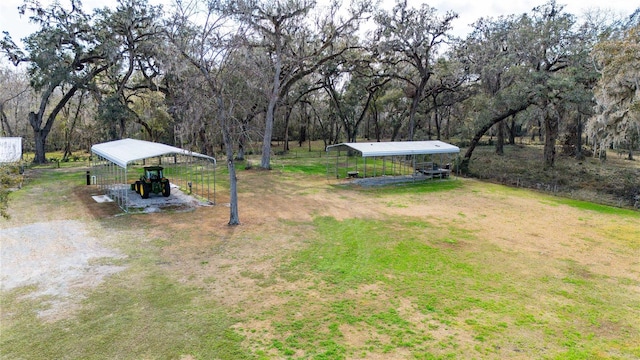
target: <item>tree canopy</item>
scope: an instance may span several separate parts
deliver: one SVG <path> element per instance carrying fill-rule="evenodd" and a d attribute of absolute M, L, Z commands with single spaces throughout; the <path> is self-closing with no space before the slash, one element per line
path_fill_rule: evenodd
<path fill-rule="evenodd" d="M 543 168 L 554 167 L 557 144 L 582 146 L 582 121 L 590 118 L 587 135 L 599 146 L 638 147 L 638 31 L 637 13 L 624 20 L 603 16 L 580 18 L 552 0 L 534 7 L 527 13 L 476 20 L 473 31 L 460 40 L 451 34 L 458 14 L 400 0 L 388 11 L 369 1 L 335 2 L 323 6 L 312 0 L 251 1 L 247 0 L 211 0 L 177 1 L 167 9 L 150 5 L 147 0 L 119 0 L 116 5 L 86 12 L 78 0 L 44 6 L 35 0 L 27 0 L 17 9 L 40 28 L 18 45 L 6 30 L 0 44 L 6 59 L 16 65 L 25 64 L 24 71 L 4 69 L 0 79 L 5 85 L 0 93 L 2 133 L 23 135 L 37 162 L 46 162 L 46 151 L 71 148 L 74 136 L 80 144 L 133 136 L 155 141 L 172 142 L 212 155 L 222 150 L 229 159 L 243 159 L 246 150 L 261 154 L 261 168 L 271 168 L 272 141 L 284 141 L 283 151 L 288 151 L 289 139 L 322 140 L 325 144 L 363 139 L 417 140 L 441 138 L 467 145 L 463 163 L 471 160 L 474 148 L 487 136 L 497 134 L 501 145 L 505 137 L 528 136 L 544 144 Z"/>
<path fill-rule="evenodd" d="M 596 103 L 596 114 L 589 125 L 591 135 L 598 141 L 598 145 L 603 148 L 612 143 L 616 144 L 637 142 L 640 135 L 640 24 L 636 24 L 623 31 L 619 38 L 614 38 L 603 41 L 596 45 L 592 54 L 601 75 L 593 91 Z"/>

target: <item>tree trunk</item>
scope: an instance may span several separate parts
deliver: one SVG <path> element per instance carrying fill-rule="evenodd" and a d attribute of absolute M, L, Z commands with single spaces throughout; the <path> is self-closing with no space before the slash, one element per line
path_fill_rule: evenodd
<path fill-rule="evenodd" d="M 271 143 L 273 131 L 274 121 L 274 116 L 277 99 L 277 95 L 272 94 L 268 105 L 266 117 L 265 131 L 263 139 L 261 166 L 264 169 L 270 169 L 270 163 Z"/>
<path fill-rule="evenodd" d="M 500 121 L 497 125 L 498 129 L 497 133 L 496 148 L 496 154 L 501 156 L 504 155 L 504 143 L 505 138 L 504 134 L 505 132 L 505 125 L 504 121 Z"/>
<path fill-rule="evenodd" d="M 285 117 L 284 136 L 284 140 L 283 151 L 288 153 L 289 149 L 289 133 L 290 117 L 293 110 L 293 107 L 287 107 L 287 112 Z"/>
<path fill-rule="evenodd" d="M 428 76 L 422 78 L 421 82 L 416 89 L 412 102 L 409 115 L 409 141 L 413 141 L 414 137 L 415 127 L 416 127 L 415 122 L 415 116 L 417 112 L 418 107 L 428 80 Z"/>
<path fill-rule="evenodd" d="M 469 146 L 466 152 L 460 165 L 460 170 L 464 172 L 468 172 L 468 168 L 471 156 L 475 148 L 478 144 L 483 135 L 495 124 L 528 108 L 531 104 L 531 102 L 527 102 L 522 104 L 517 108 L 508 110 L 501 114 L 496 115 L 492 120 L 487 123 L 476 133 Z"/>
<path fill-rule="evenodd" d="M 306 131 L 307 128 L 306 125 L 301 125 L 299 129 L 299 134 L 298 141 L 299 147 L 303 147 L 302 146 L 306 141 L 307 138 Z"/>
<path fill-rule="evenodd" d="M 275 64 L 275 69 L 271 91 L 269 98 L 265 120 L 265 131 L 263 140 L 261 164 L 261 168 L 269 170 L 271 169 L 270 163 L 271 147 L 271 143 L 273 132 L 275 113 L 281 88 L 282 58 L 281 60 L 282 46 L 280 42 L 280 37 L 278 37 L 276 45 Z"/>
<path fill-rule="evenodd" d="M 392 130 L 391 141 L 396 141 L 396 139 L 399 133 L 401 126 L 401 122 L 399 121 L 397 122 L 392 124 Z"/>
<path fill-rule="evenodd" d="M 436 95 L 432 95 L 433 103 L 432 102 L 433 108 L 433 125 L 435 126 L 436 130 L 436 138 L 437 140 L 441 140 L 441 118 L 439 113 L 439 109 L 437 101 L 437 97 Z M 429 125 L 429 140 L 433 139 L 432 138 L 432 133 L 431 122 Z"/>
<path fill-rule="evenodd" d="M 451 116 L 451 109 L 449 106 L 447 113 L 446 121 L 445 126 L 445 135 L 444 133 L 445 139 L 450 139 L 450 128 L 451 120 L 450 122 Z"/>
<path fill-rule="evenodd" d="M 419 101 L 416 94 L 412 100 L 412 104 L 410 109 L 409 118 L 409 141 L 412 141 L 414 137 L 415 125 L 415 115 Z"/>
<path fill-rule="evenodd" d="M 427 138 L 428 140 L 432 140 L 432 123 L 431 119 L 427 116 Z M 434 110 L 434 114 L 433 117 L 437 117 L 437 114 Z"/>
<path fill-rule="evenodd" d="M 43 128 L 39 127 L 42 122 L 41 115 L 33 112 L 30 112 L 28 116 L 29 118 L 29 122 L 32 127 L 34 134 L 35 156 L 33 162 L 36 164 L 42 164 L 46 163 L 46 156 L 45 149 L 46 139 L 49 133 L 50 128 L 46 126 Z"/>
<path fill-rule="evenodd" d="M 238 225 L 240 224 L 238 208 L 237 179 L 233 154 L 233 145 L 230 133 L 229 125 L 226 117 L 226 113 L 223 108 L 223 104 L 222 99 L 218 99 L 219 112 L 219 117 L 226 154 L 227 165 L 229 174 L 230 207 L 230 219 L 228 225 Z"/>
<path fill-rule="evenodd" d="M 0 136 L 4 136 L 5 135 L 10 137 L 14 137 L 13 132 L 11 127 L 8 121 L 8 119 L 4 111 L 4 109 L 3 104 L 0 104 L 0 125 L 1 123 L 0 132 Z"/>
<path fill-rule="evenodd" d="M 63 157 L 63 160 L 68 160 L 69 156 L 71 156 L 72 152 L 71 144 L 72 140 L 72 136 L 76 126 L 77 121 L 79 117 L 79 114 L 83 106 L 83 96 L 80 96 L 78 103 L 70 128 L 65 130 L 65 145 Z"/>
<path fill-rule="evenodd" d="M 241 133 L 238 139 L 238 152 L 236 156 L 236 160 L 239 161 L 244 161 L 245 159 L 245 146 L 246 136 L 248 124 L 250 120 L 253 117 L 245 117 L 242 122 L 241 127 Z"/>
<path fill-rule="evenodd" d="M 543 135 L 542 124 L 539 118 L 538 119 L 538 135 L 539 141 L 543 141 Z"/>
<path fill-rule="evenodd" d="M 509 143 L 511 145 L 515 145 L 516 131 L 517 130 L 516 125 L 515 119 L 516 118 L 512 117 L 510 122 L 509 133 L 508 131 Z"/>
<path fill-rule="evenodd" d="M 234 160 L 233 159 L 233 150 L 230 144 L 226 144 L 227 161 L 227 165 L 229 173 L 230 185 L 230 219 L 227 225 L 240 225 L 238 206 L 237 184 L 237 180 Z"/>
<path fill-rule="evenodd" d="M 550 114 L 549 111 L 545 111 L 545 117 L 544 121 L 545 127 L 545 134 L 544 157 L 544 165 L 545 169 L 554 167 L 555 163 L 556 148 L 555 148 L 558 135 L 559 127 L 559 119 L 557 114 Z"/>
<path fill-rule="evenodd" d="M 72 153 L 71 146 L 71 132 L 69 129 L 65 129 L 64 134 L 64 140 L 65 142 L 63 155 L 62 160 L 67 162 Z"/>
<path fill-rule="evenodd" d="M 301 107 L 300 120 L 299 137 L 298 141 L 299 143 L 299 147 L 303 147 L 301 146 L 306 142 L 307 136 L 307 129 L 310 128 L 310 118 L 308 114 L 307 113 L 307 103 L 303 101 Z"/>
<path fill-rule="evenodd" d="M 33 162 L 36 164 L 42 164 L 46 163 L 46 157 L 45 148 L 46 140 L 48 133 L 43 130 L 39 129 L 34 129 L 35 154 Z"/>
<path fill-rule="evenodd" d="M 583 128 L 582 119 L 582 115 L 579 115 L 578 119 L 577 130 L 576 148 L 576 152 L 575 157 L 579 160 L 583 160 L 584 156 L 582 146 L 582 138 Z"/>

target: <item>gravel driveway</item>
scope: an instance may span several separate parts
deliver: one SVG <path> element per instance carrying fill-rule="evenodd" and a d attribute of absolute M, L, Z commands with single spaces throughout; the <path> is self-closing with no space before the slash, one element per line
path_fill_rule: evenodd
<path fill-rule="evenodd" d="M 143 199 L 139 194 L 132 190 L 129 190 L 131 185 L 122 184 L 120 188 L 126 188 L 127 199 L 131 211 L 136 212 L 140 211 L 149 213 L 152 212 L 159 212 L 162 208 L 171 207 L 182 207 L 186 209 L 191 209 L 196 207 L 210 205 L 205 201 L 200 201 L 194 197 L 183 192 L 175 185 L 171 184 L 171 194 L 169 197 L 165 197 L 160 194 L 150 194 L 149 198 Z"/>
<path fill-rule="evenodd" d="M 122 254 L 101 245 L 99 240 L 91 236 L 82 222 L 68 220 L 36 223 L 19 227 L 0 229 L 0 290 L 5 291 L 24 286 L 36 285 L 37 289 L 29 295 L 35 297 L 47 295 L 51 296 L 50 308 L 40 314 L 42 315 L 55 314 L 62 308 L 66 308 L 79 300 L 74 290 L 96 286 L 101 283 L 104 277 L 125 269 L 124 267 L 101 264 L 95 260 L 102 258 L 122 258 Z"/>

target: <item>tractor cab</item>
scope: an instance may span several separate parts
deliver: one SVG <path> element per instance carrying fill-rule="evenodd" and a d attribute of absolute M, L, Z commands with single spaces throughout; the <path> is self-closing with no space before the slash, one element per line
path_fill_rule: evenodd
<path fill-rule="evenodd" d="M 163 174 L 163 168 L 161 167 L 156 166 L 154 167 L 145 167 L 145 178 L 151 180 L 151 181 L 161 179 L 164 177 Z"/>
<path fill-rule="evenodd" d="M 163 171 L 163 167 L 159 166 L 148 166 L 144 167 L 142 175 L 138 181 L 131 185 L 132 190 L 140 194 L 142 198 L 149 198 L 150 193 L 161 194 L 165 197 L 170 196 L 170 181 L 164 177 Z"/>

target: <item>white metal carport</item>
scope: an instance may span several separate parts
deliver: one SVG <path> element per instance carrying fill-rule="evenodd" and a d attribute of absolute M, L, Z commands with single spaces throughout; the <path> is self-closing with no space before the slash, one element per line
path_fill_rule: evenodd
<path fill-rule="evenodd" d="M 215 203 L 215 175 L 216 161 L 213 157 L 164 144 L 132 139 L 123 139 L 94 145 L 91 148 L 92 155 L 91 162 L 91 182 L 110 195 L 124 211 L 129 212 L 128 194 L 131 190 L 128 175 L 128 169 L 130 165 L 140 163 L 144 165 L 159 164 L 167 167 L 166 175 L 172 174 L 171 183 L 176 184 L 183 182 L 182 186 L 191 192 L 193 191 L 211 202 L 211 195 L 213 195 L 213 203 Z M 213 194 L 211 194 L 209 175 L 212 167 L 213 172 Z M 207 178 L 205 182 L 205 171 Z"/>
<path fill-rule="evenodd" d="M 440 174 L 440 177 L 448 173 L 447 169 L 440 166 L 444 163 L 444 157 L 460 153 L 459 147 L 438 140 L 428 141 L 380 142 L 345 143 L 327 146 L 326 152 L 337 151 L 335 173 L 336 178 L 342 177 L 340 160 L 342 151 L 347 155 L 344 166 L 346 177 L 360 177 L 360 171 L 363 171 L 362 177 L 410 175 L 422 174 L 433 177 L 434 174 Z M 354 152 L 359 154 L 362 159 L 361 165 L 356 157 L 351 166 L 348 160 Z M 368 158 L 372 159 L 368 166 L 367 162 Z M 390 160 L 390 167 L 386 164 Z"/>

